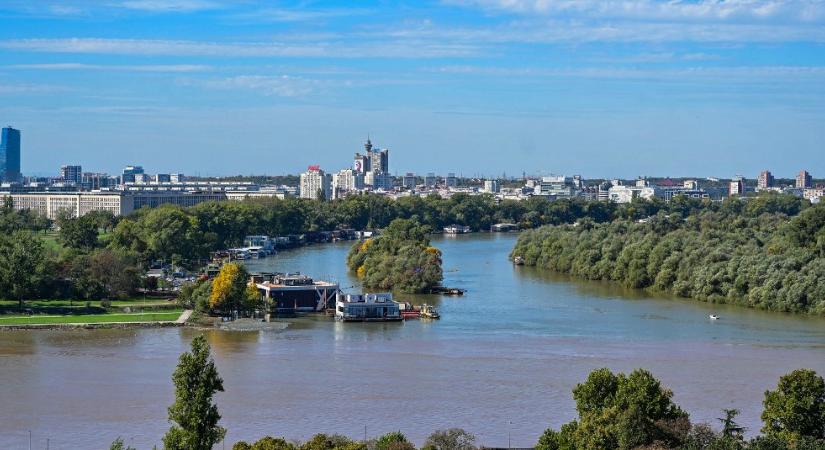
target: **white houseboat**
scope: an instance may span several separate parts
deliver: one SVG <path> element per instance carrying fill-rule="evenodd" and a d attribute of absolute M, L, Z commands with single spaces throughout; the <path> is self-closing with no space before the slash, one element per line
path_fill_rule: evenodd
<path fill-rule="evenodd" d="M 402 318 L 399 303 L 393 301 L 391 293 L 369 294 L 346 294 L 338 292 L 336 296 L 335 316 L 336 320 L 347 321 L 400 321 Z"/>

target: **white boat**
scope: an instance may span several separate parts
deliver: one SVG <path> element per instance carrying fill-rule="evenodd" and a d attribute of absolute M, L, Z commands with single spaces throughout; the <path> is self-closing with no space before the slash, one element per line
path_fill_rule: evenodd
<path fill-rule="evenodd" d="M 714 314 L 710 314 L 709 317 L 710 320 L 718 320 L 719 318 L 718 316 Z"/>

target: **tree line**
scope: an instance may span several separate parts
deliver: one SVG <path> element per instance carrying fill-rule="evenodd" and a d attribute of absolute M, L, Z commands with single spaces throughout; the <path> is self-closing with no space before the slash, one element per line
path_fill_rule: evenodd
<path fill-rule="evenodd" d="M 558 430 L 548 428 L 539 438 L 535 446 L 536 450 L 622 450 L 641 449 L 722 450 L 825 450 L 825 380 L 813 370 L 799 369 L 781 377 L 775 389 L 764 393 L 761 435 L 747 441 L 744 428 L 736 423 L 737 410 L 725 409 L 719 419 L 721 429 L 715 430 L 707 423 L 692 424 L 687 413 L 673 401 L 673 393 L 648 371 L 637 369 L 628 374 L 618 373 L 603 368 L 592 371 L 585 381 L 572 389 L 578 417 Z M 211 450 L 226 437 L 226 429 L 219 425 L 221 417 L 213 398 L 216 393 L 224 391 L 223 381 L 212 358 L 207 340 L 201 335 L 193 339 L 190 352 L 183 353 L 172 377 L 175 388 L 175 400 L 167 411 L 171 427 L 162 439 L 165 450 Z M 232 450 L 416 450 L 415 446 L 399 431 L 385 434 L 375 439 L 358 441 L 343 436 L 319 434 L 302 444 L 268 436 L 252 443 L 241 441 L 234 444 Z M 475 436 L 460 429 L 437 430 L 428 438 L 421 450 L 476 450 Z M 111 446 L 112 450 L 125 449 L 122 439 L 118 439 Z"/>
<path fill-rule="evenodd" d="M 728 303 L 776 311 L 825 314 L 825 205 L 778 208 L 764 207 L 774 200 L 788 200 L 775 196 L 745 203 L 730 201 L 722 205 L 682 214 L 660 212 L 643 221 L 621 220 L 600 224 L 585 220 L 570 225 L 542 227 L 522 234 L 511 253 L 511 257 L 522 257 L 526 264 L 588 279 L 617 281 L 629 287 L 647 289 L 714 303 Z"/>
<path fill-rule="evenodd" d="M 157 262 L 193 269 L 201 267 L 208 259 L 210 252 L 240 245 L 246 235 L 284 236 L 339 229 L 384 229 L 395 219 L 410 219 L 437 231 L 453 223 L 469 226 L 475 230 L 488 230 L 493 223 L 514 223 L 525 229 L 546 225 L 569 224 L 581 220 L 591 223 L 638 220 L 661 212 L 685 216 L 708 210 L 754 219 L 764 213 L 795 215 L 806 207 L 807 201 L 790 196 L 767 195 L 745 202 L 734 200 L 720 203 L 677 197 L 668 203 L 659 200 L 639 201 L 623 205 L 574 199 L 551 200 L 535 197 L 525 201 L 499 200 L 490 195 L 457 194 L 447 199 L 436 195 L 394 199 L 366 193 L 328 202 L 294 198 L 249 199 L 237 202 L 206 202 L 187 208 L 170 205 L 141 209 L 123 217 L 115 217 L 105 212 L 93 212 L 78 218 L 63 214 L 55 223 L 29 210 L 15 211 L 10 198 L 5 198 L 0 215 L 0 293 L 14 300 L 41 298 L 114 298 L 132 295 L 141 285 L 140 275 Z M 49 230 L 58 229 L 56 240 Z"/>

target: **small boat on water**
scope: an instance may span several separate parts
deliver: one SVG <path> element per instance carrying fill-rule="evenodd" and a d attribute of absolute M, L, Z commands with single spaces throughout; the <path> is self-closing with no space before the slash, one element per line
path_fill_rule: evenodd
<path fill-rule="evenodd" d="M 420 317 L 424 318 L 435 319 L 440 319 L 440 315 L 438 311 L 435 307 L 430 305 L 425 304 L 421 306 L 420 313 Z"/>
<path fill-rule="evenodd" d="M 524 265 L 525 263 L 525 262 L 524 258 L 520 256 L 516 256 L 515 258 L 514 256 L 513 263 L 516 265 Z"/>
<path fill-rule="evenodd" d="M 719 318 L 718 316 L 714 314 L 710 314 L 709 317 L 710 320 L 718 320 Z"/>

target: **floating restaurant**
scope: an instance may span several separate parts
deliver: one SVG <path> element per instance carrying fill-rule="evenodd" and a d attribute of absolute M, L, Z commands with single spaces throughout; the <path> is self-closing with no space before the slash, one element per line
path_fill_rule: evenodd
<path fill-rule="evenodd" d="M 303 274 L 259 274 L 253 276 L 253 280 L 263 299 L 269 313 L 278 316 L 290 316 L 300 312 L 322 312 L 329 308 L 333 308 L 335 304 L 336 294 L 339 290 L 339 283 L 315 280 Z"/>

